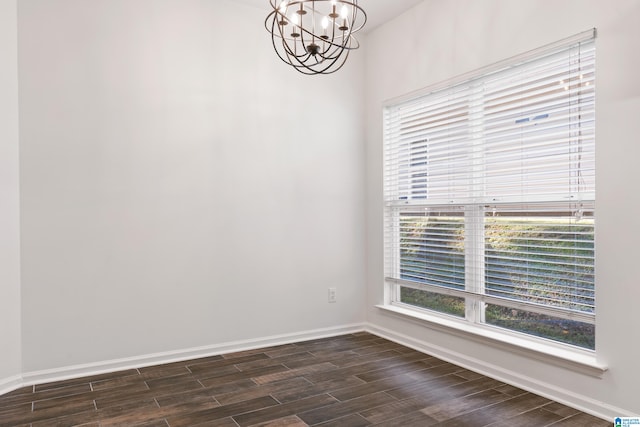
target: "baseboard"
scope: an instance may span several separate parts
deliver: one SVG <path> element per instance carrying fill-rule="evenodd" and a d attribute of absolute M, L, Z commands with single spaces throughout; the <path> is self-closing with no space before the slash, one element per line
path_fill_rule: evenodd
<path fill-rule="evenodd" d="M 629 411 L 609 405 L 565 389 L 554 386 L 492 364 L 485 361 L 416 339 L 376 325 L 367 324 L 365 331 L 416 350 L 429 354 L 451 363 L 534 393 L 574 408 L 605 420 L 611 421 L 616 417 L 629 413 Z"/>
<path fill-rule="evenodd" d="M 16 375 L 6 378 L 0 379 L 0 395 L 13 391 L 24 386 L 23 379 L 21 375 Z"/>
<path fill-rule="evenodd" d="M 357 332 L 365 330 L 365 324 L 352 324 L 343 326 L 306 331 L 217 344 L 194 348 L 145 355 L 80 365 L 68 366 L 60 368 L 22 373 L 22 377 L 17 377 L 19 383 L 14 386 L 7 386 L 5 392 L 24 386 L 64 380 L 129 369 L 133 369 L 160 364 L 170 363 L 205 357 L 280 345 L 317 339 Z M 0 382 L 0 394 L 3 393 L 3 383 Z"/>

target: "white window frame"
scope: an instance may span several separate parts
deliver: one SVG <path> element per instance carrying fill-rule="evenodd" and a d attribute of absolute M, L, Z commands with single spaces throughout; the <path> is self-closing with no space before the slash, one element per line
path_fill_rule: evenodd
<path fill-rule="evenodd" d="M 542 306 L 536 307 L 529 304 L 503 300 L 484 293 L 484 266 L 466 269 L 465 289 L 434 287 L 399 278 L 399 274 L 390 274 L 390 271 L 399 271 L 399 256 L 388 256 L 399 250 L 398 227 L 388 225 L 397 222 L 401 211 L 400 206 L 422 205 L 419 200 L 397 200 L 394 204 L 386 195 L 385 220 L 385 286 L 384 303 L 378 307 L 393 313 L 428 322 L 431 327 L 442 328 L 489 339 L 544 353 L 566 362 L 570 360 L 591 374 L 600 375 L 606 368 L 596 362 L 595 351 L 581 348 L 513 331 L 498 329 L 484 323 L 484 310 L 479 308 L 487 303 L 521 308 L 528 311 L 595 324 L 595 313 L 568 312 L 564 309 Z M 385 109 L 469 81 L 531 60 L 555 51 L 595 38 L 595 28 L 570 38 L 445 82 L 418 92 L 386 102 Z M 466 299 L 465 318 L 457 318 L 431 310 L 421 309 L 400 302 L 400 287 L 414 288 Z M 484 222 L 479 222 L 487 205 L 487 200 L 468 200 L 464 202 L 449 200 L 452 206 L 466 206 L 465 210 L 469 216 L 465 221 L 465 246 L 470 246 L 465 251 L 465 263 L 474 263 L 479 259 L 483 259 L 484 243 L 480 244 L 476 239 L 483 239 Z M 482 126 L 475 125 L 482 122 L 482 106 L 469 105 L 468 132 L 473 133 L 480 146 L 482 143 Z M 586 196 L 587 202 L 595 203 L 595 194 Z M 385 126 L 385 141 L 393 137 Z M 385 185 L 393 187 L 394 183 L 385 179 Z M 527 203 L 536 202 L 535 198 L 522 200 Z M 482 186 L 484 182 L 474 182 L 473 185 Z M 472 216 L 468 210 L 477 210 Z M 476 228 L 472 233 L 466 228 Z M 476 166 L 472 161 L 472 169 Z"/>

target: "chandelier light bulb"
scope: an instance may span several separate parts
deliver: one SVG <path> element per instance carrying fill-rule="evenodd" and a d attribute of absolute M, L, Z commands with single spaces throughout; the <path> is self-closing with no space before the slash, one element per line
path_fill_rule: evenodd
<path fill-rule="evenodd" d="M 342 19 L 345 20 L 349 17 L 348 16 L 349 11 L 347 6 L 345 5 L 343 5 L 341 10 L 341 14 L 340 14 Z"/>
<path fill-rule="evenodd" d="M 288 0 L 283 0 L 280 4 L 279 9 L 282 14 L 285 14 L 288 6 Z"/>
<path fill-rule="evenodd" d="M 321 22 L 321 23 L 323 30 L 323 34 L 319 37 L 325 41 L 329 39 L 329 37 L 327 33 L 327 31 L 329 24 L 329 18 L 326 16 L 324 16 Z"/>

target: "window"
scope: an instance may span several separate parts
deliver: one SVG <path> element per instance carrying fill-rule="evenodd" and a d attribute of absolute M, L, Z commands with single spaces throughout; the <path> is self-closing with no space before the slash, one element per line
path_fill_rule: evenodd
<path fill-rule="evenodd" d="M 392 304 L 452 317 L 480 328 L 498 328 L 593 350 L 595 346 L 594 220 L 595 210 L 595 31 L 590 32 L 503 63 L 455 83 L 385 106 L 385 280 Z"/>

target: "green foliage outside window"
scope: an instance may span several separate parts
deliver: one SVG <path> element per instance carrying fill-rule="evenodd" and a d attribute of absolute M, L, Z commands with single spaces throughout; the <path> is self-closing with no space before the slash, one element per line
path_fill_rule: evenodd
<path fill-rule="evenodd" d="M 575 219 L 569 216 L 542 217 L 538 216 L 513 215 L 504 217 L 486 217 L 484 223 L 484 285 L 486 294 L 525 302 L 584 312 L 594 312 L 594 231 L 592 218 Z M 403 218 L 400 262 L 401 278 L 427 284 L 465 290 L 464 217 L 420 216 Z M 496 326 L 590 349 L 595 349 L 595 325 L 513 308 L 487 304 L 484 313 L 485 323 Z M 400 301 L 410 305 L 464 318 L 465 314 L 465 298 L 410 288 L 401 287 Z"/>

